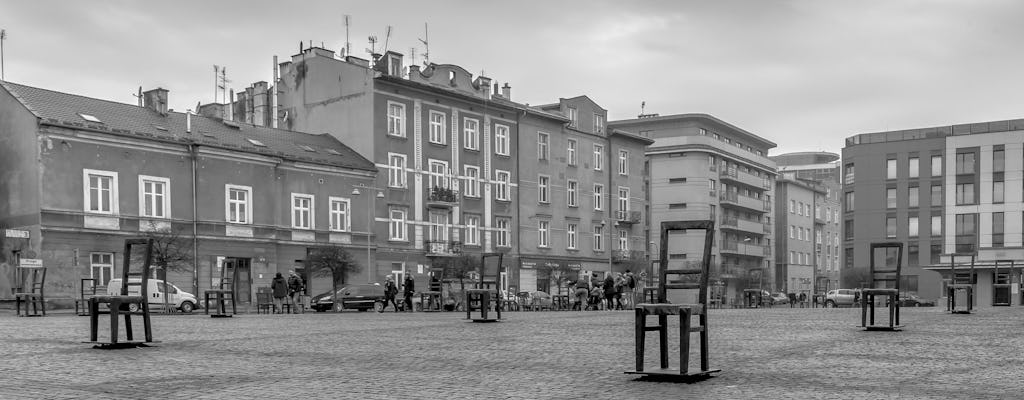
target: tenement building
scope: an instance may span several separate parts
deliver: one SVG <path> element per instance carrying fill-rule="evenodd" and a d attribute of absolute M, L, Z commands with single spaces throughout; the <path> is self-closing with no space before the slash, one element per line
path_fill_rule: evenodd
<path fill-rule="evenodd" d="M 970 257 L 952 258 L 953 253 L 974 255 L 974 273 L 970 280 L 976 283 L 976 305 L 1020 305 L 1021 266 L 1024 262 L 1022 247 L 1022 210 L 1024 206 L 1024 119 L 861 134 L 849 137 L 843 150 L 844 232 L 844 284 L 852 285 L 864 279 L 869 260 L 870 243 L 897 241 L 905 244 L 902 290 L 928 298 L 943 297 L 950 278 L 950 261 L 968 267 Z"/>

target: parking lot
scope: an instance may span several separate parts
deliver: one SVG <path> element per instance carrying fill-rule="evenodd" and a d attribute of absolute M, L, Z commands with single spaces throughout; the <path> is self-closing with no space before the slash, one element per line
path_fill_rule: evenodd
<path fill-rule="evenodd" d="M 902 309 L 903 332 L 864 332 L 859 327 L 859 309 L 819 309 L 778 307 L 770 309 L 711 309 L 711 366 L 723 370 L 712 378 L 694 383 L 646 381 L 622 372 L 633 368 L 633 313 L 629 311 L 553 312 L 511 312 L 500 323 L 478 324 L 466 321 L 464 313 L 309 313 L 298 315 L 242 315 L 217 320 L 201 314 L 153 316 L 155 347 L 101 351 L 84 342 L 88 337 L 88 319 L 63 312 L 40 318 L 19 318 L 7 311 L 0 313 L 0 398 L 152 398 L 177 399 L 242 398 L 418 399 L 463 398 L 547 399 L 770 398 L 1019 398 L 1024 396 L 1020 383 L 1024 372 L 1024 310 L 1017 308 L 983 308 L 970 315 L 949 315 L 940 307 Z M 648 334 L 648 349 L 655 349 L 656 333 Z M 649 353 L 647 366 L 656 367 L 657 353 Z M 102 315 L 100 326 L 106 328 L 110 317 Z"/>

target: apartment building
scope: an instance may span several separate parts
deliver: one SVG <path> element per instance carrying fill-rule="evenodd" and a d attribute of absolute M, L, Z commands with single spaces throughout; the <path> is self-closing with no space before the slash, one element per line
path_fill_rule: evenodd
<path fill-rule="evenodd" d="M 25 259 L 37 260 L 47 267 L 46 294 L 56 299 L 77 297 L 81 278 L 93 278 L 103 286 L 117 271 L 123 260 L 123 239 L 169 230 L 192 246 L 193 265 L 166 272 L 169 280 L 198 293 L 215 285 L 223 267 L 239 270 L 238 293 L 240 301 L 250 300 L 256 286 L 268 286 L 275 273 L 295 268 L 307 278 L 313 291 L 329 289 L 331 280 L 314 276 L 302 263 L 312 249 L 325 246 L 339 246 L 354 252 L 375 246 L 370 237 L 352 230 L 353 210 L 369 208 L 368 201 L 349 195 L 351 186 L 372 184 L 376 171 L 375 165 L 329 135 L 299 133 L 167 110 L 168 90 L 156 89 L 143 93 L 139 105 L 130 105 L 0 81 L 0 169 L 0 225 L 22 236 L 4 241 L 0 262 L 9 268 L 0 272 L 0 298 L 9 298 L 13 277 L 10 267 Z"/>
<path fill-rule="evenodd" d="M 776 164 L 766 156 L 769 149 L 776 147 L 774 143 L 708 114 L 680 114 L 668 116 L 646 115 L 634 119 L 609 122 L 609 128 L 635 133 L 655 141 L 646 150 L 649 175 L 648 195 L 650 230 L 647 238 L 653 262 L 658 263 L 660 225 L 662 221 L 712 219 L 716 221 L 715 241 L 712 256 L 714 290 L 729 302 L 736 301 L 743 290 L 748 288 L 777 289 L 773 277 L 777 276 L 773 254 L 773 201 Z M 701 260 L 703 249 L 703 237 L 702 233 L 671 236 L 667 251 L 670 263 L 684 263 Z"/>
<path fill-rule="evenodd" d="M 844 282 L 860 279 L 869 262 L 868 246 L 874 242 L 897 241 L 905 244 L 902 290 L 927 298 L 943 297 L 950 277 L 950 253 L 966 253 L 976 255 L 975 274 L 972 279 L 977 285 L 976 305 L 1020 305 L 1021 266 L 1024 262 L 1022 247 L 1022 210 L 1024 206 L 1024 120 L 1009 120 L 862 134 L 849 137 L 843 150 L 844 189 L 844 241 L 845 251 Z M 847 279 L 846 271 L 851 271 L 852 279 Z M 962 258 L 956 263 L 967 264 Z"/>

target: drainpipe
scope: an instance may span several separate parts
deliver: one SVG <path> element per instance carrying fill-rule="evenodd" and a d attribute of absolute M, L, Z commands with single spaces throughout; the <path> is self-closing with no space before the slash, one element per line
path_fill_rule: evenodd
<path fill-rule="evenodd" d="M 197 146 L 193 143 L 189 143 L 188 148 L 191 160 L 191 172 L 192 186 L 191 190 L 193 210 L 192 227 L 193 265 L 193 293 L 198 294 L 199 275 L 198 270 L 198 227 L 197 183 Z"/>

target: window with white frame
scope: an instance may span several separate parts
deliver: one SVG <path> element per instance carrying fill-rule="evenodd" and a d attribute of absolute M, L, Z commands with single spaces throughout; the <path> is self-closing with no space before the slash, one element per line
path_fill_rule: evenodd
<path fill-rule="evenodd" d="M 476 119 L 468 118 L 464 118 L 463 122 L 464 138 L 464 149 L 477 150 L 479 149 L 479 121 Z"/>
<path fill-rule="evenodd" d="M 549 221 L 538 221 L 538 247 L 549 247 Z"/>
<path fill-rule="evenodd" d="M 306 194 L 292 193 L 291 195 L 292 211 L 292 227 L 299 229 L 313 229 L 313 214 L 314 208 L 313 204 L 314 200 L 313 195 Z"/>
<path fill-rule="evenodd" d="M 567 249 L 577 249 L 577 223 L 567 223 L 566 230 L 567 234 L 566 239 L 566 245 Z"/>
<path fill-rule="evenodd" d="M 404 104 L 388 101 L 388 134 L 396 136 L 404 137 L 406 136 L 405 129 L 405 106 Z"/>
<path fill-rule="evenodd" d="M 498 217 L 500 218 L 495 218 L 495 242 L 497 247 L 511 247 L 510 240 L 510 230 L 511 220 L 507 218 Z"/>
<path fill-rule="evenodd" d="M 541 132 L 538 132 L 537 143 L 537 152 L 538 160 L 548 160 L 549 152 L 549 134 Z"/>
<path fill-rule="evenodd" d="M 330 231 L 350 231 L 351 228 L 350 199 L 339 197 L 330 197 Z"/>
<path fill-rule="evenodd" d="M 441 241 L 447 241 L 449 238 L 449 233 L 451 226 L 451 215 L 447 212 L 430 212 L 429 217 L 430 222 L 428 236 L 430 240 Z"/>
<path fill-rule="evenodd" d="M 117 215 L 119 212 L 118 201 L 118 172 L 83 169 L 84 189 L 84 211 L 92 213 L 110 214 Z"/>
<path fill-rule="evenodd" d="M 618 233 L 619 233 L 618 239 L 619 245 L 619 250 L 624 251 L 628 251 L 628 244 L 629 238 L 627 230 L 620 229 Z"/>
<path fill-rule="evenodd" d="M 618 196 L 617 203 L 619 216 L 618 216 L 620 220 L 624 220 L 628 216 L 629 208 L 629 195 L 630 191 L 628 187 L 618 187 Z"/>
<path fill-rule="evenodd" d="M 605 119 L 604 115 L 598 114 L 594 114 L 594 129 L 595 133 L 599 134 L 603 134 L 605 131 Z"/>
<path fill-rule="evenodd" d="M 604 186 L 601 184 L 595 184 L 593 191 L 593 201 L 595 210 L 603 210 L 603 192 Z"/>
<path fill-rule="evenodd" d="M 628 175 L 628 168 L 629 152 L 626 150 L 619 150 L 618 165 L 618 173 L 621 175 Z"/>
<path fill-rule="evenodd" d="M 567 180 L 567 206 L 572 207 L 577 207 L 577 202 L 578 182 L 574 180 Z"/>
<path fill-rule="evenodd" d="M 389 166 L 388 177 L 388 183 L 389 187 L 403 188 L 407 186 L 406 179 L 406 166 L 407 156 L 404 154 L 388 153 Z"/>
<path fill-rule="evenodd" d="M 252 209 L 251 200 L 252 188 L 248 186 L 232 185 L 225 185 L 226 197 L 226 221 L 230 223 L 243 224 L 247 224 L 251 223 L 252 215 Z"/>
<path fill-rule="evenodd" d="M 465 215 L 465 236 L 464 240 L 467 245 L 479 245 L 480 243 L 479 239 L 480 225 L 480 217 L 476 215 Z"/>
<path fill-rule="evenodd" d="M 495 124 L 495 154 L 507 156 L 509 155 L 509 127 L 505 125 Z"/>
<path fill-rule="evenodd" d="M 538 175 L 538 201 L 541 203 L 548 203 L 549 199 L 550 177 L 543 175 Z"/>
<path fill-rule="evenodd" d="M 603 145 L 593 144 L 594 164 L 594 170 L 603 170 Z"/>
<path fill-rule="evenodd" d="M 595 225 L 593 231 L 593 251 L 603 251 L 603 233 L 604 227 L 600 225 Z"/>
<path fill-rule="evenodd" d="M 140 199 L 140 215 L 144 217 L 157 218 L 170 218 L 170 186 L 168 178 L 139 175 Z"/>
<path fill-rule="evenodd" d="M 407 224 L 406 219 L 407 211 L 403 208 L 391 208 L 389 211 L 389 240 L 396 241 L 407 241 Z"/>
<path fill-rule="evenodd" d="M 450 177 L 448 165 L 447 161 L 435 160 L 428 160 L 430 173 L 429 180 L 429 188 L 450 188 Z"/>
<path fill-rule="evenodd" d="M 464 165 L 464 178 L 465 182 L 463 191 L 465 196 L 470 197 L 480 197 L 479 187 L 480 169 L 478 166 Z"/>
<path fill-rule="evenodd" d="M 577 166 L 577 139 L 567 139 L 567 164 L 571 166 Z"/>
<path fill-rule="evenodd" d="M 113 253 L 90 253 L 90 278 L 94 279 L 96 285 L 105 286 L 108 284 L 112 276 L 113 270 Z"/>
<path fill-rule="evenodd" d="M 431 143 L 442 144 L 446 144 L 446 115 L 443 113 L 435 111 L 429 111 L 429 140 Z"/>
<path fill-rule="evenodd" d="M 567 107 L 567 115 L 570 121 L 570 127 L 575 128 L 579 127 L 578 126 L 578 113 L 576 108 L 572 107 Z"/>
<path fill-rule="evenodd" d="M 510 177 L 510 173 L 506 171 L 499 170 L 495 170 L 495 199 L 500 200 L 506 201 L 510 200 L 509 193 Z"/>

